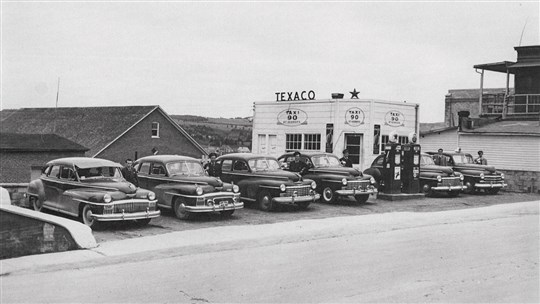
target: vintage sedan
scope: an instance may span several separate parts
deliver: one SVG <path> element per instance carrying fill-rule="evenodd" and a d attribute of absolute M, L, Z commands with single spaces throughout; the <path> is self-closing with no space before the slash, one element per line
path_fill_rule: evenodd
<path fill-rule="evenodd" d="M 419 175 L 420 189 L 426 196 L 432 196 L 437 193 L 445 193 L 452 197 L 456 197 L 468 187 L 463 185 L 464 176 L 461 174 L 455 174 L 451 167 L 441 166 L 436 165 L 430 155 L 422 153 L 420 159 L 420 171 Z M 379 183 L 381 190 L 383 190 L 384 184 L 383 185 L 384 178 L 383 174 L 388 171 L 383 170 L 383 165 L 384 155 L 379 155 L 373 162 L 370 168 L 364 170 L 364 173 L 372 174 Z"/>
<path fill-rule="evenodd" d="M 154 192 L 138 188 L 123 178 L 120 164 L 105 159 L 78 157 L 55 159 L 46 164 L 39 179 L 34 180 L 30 182 L 26 194 L 29 206 L 35 210 L 40 211 L 45 208 L 81 218 L 82 222 L 91 227 L 95 227 L 99 222 L 133 220 L 143 224 L 148 224 L 152 218 L 160 217 L 160 211 L 156 209 L 156 198 Z"/>
<path fill-rule="evenodd" d="M 274 157 L 249 153 L 234 153 L 221 156 L 216 160 L 221 168 L 221 180 L 233 183 L 240 187 L 241 196 L 244 201 L 256 203 L 261 210 L 268 211 L 277 209 L 282 205 L 295 205 L 302 209 L 306 209 L 311 203 L 320 199 L 320 195 L 315 190 L 317 186 L 316 182 L 312 180 L 303 178 L 300 174 L 286 171 L 281 169 L 279 163 Z"/>
<path fill-rule="evenodd" d="M 321 198 L 324 202 L 331 203 L 335 201 L 339 197 L 354 196 L 358 203 L 365 203 L 368 199 L 370 195 L 377 193 L 375 185 L 375 179 L 369 175 L 365 175 L 356 169 L 342 166 L 338 158 L 333 154 L 321 152 L 301 152 L 300 160 L 308 165 L 308 171 L 304 174 L 304 178 L 308 178 L 314 180 L 317 184 L 317 192 L 321 193 Z M 289 164 L 295 159 L 293 153 L 291 152 L 283 155 L 278 158 L 282 165 L 287 170 Z"/>
<path fill-rule="evenodd" d="M 461 173 L 464 177 L 464 182 L 467 187 L 464 193 L 474 194 L 482 190 L 489 194 L 497 194 L 499 190 L 507 186 L 504 180 L 504 173 L 498 171 L 492 166 L 476 164 L 471 154 L 459 152 L 442 153 L 447 159 L 447 164 L 452 167 L 454 171 Z M 428 152 L 432 157 L 438 152 Z"/>
<path fill-rule="evenodd" d="M 137 159 L 135 167 L 138 172 L 138 178 L 140 186 L 153 190 L 157 194 L 158 207 L 172 209 L 177 217 L 181 219 L 189 219 L 194 213 L 217 212 L 229 217 L 238 209 L 243 208 L 243 204 L 240 200 L 239 186 L 222 182 L 219 178 L 208 176 L 199 160 L 191 157 L 175 155 L 154 155 Z"/>

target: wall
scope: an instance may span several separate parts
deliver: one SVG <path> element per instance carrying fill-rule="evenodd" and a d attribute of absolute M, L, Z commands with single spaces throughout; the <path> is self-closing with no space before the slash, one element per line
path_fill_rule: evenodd
<path fill-rule="evenodd" d="M 151 148 L 156 147 L 160 154 L 175 154 L 201 158 L 203 153 L 185 136 L 160 112 L 156 110 L 149 115 L 103 151 L 95 157 L 109 159 L 123 164 L 126 158 L 131 158 L 136 159 L 135 154 L 139 158 L 144 156 L 151 155 Z M 152 138 L 151 133 L 152 122 L 158 122 L 160 126 L 159 138 Z"/>
<path fill-rule="evenodd" d="M 28 183 L 0 183 L 0 187 L 1 187 L 5 188 L 8 192 L 10 196 L 11 202 L 12 205 L 17 206 L 22 206 L 29 207 L 28 204 L 26 197 L 24 195 L 26 192 L 28 187 Z"/>
<path fill-rule="evenodd" d="M 38 170 L 49 161 L 58 158 L 67 157 L 84 156 L 84 152 L 19 152 L 2 151 L 0 159 L 0 183 L 28 183 L 32 177 L 32 167 L 34 167 Z"/>
<path fill-rule="evenodd" d="M 540 172 L 525 171 L 515 170 L 499 170 L 505 174 L 505 179 L 508 187 L 504 189 L 505 191 L 514 192 L 537 193 L 540 194 Z"/>
<path fill-rule="evenodd" d="M 457 129 L 452 129 L 439 132 L 426 134 L 420 136 L 419 141 L 420 146 L 421 144 L 421 152 L 436 152 L 440 147 L 445 151 L 454 151 L 458 146 L 458 142 Z"/>
<path fill-rule="evenodd" d="M 459 125 L 458 112 L 461 111 L 470 111 L 470 117 L 480 117 L 479 104 L 479 98 L 463 98 L 457 99 L 449 97 L 445 97 L 445 117 L 444 121 L 447 127 L 454 127 Z"/>

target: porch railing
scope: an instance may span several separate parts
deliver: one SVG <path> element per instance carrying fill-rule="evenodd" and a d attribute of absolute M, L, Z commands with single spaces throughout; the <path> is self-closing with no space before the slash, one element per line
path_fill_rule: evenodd
<path fill-rule="evenodd" d="M 506 96 L 507 115 L 536 115 L 540 114 L 540 94 L 514 94 Z M 492 95 L 484 96 L 482 102 L 482 114 L 484 115 L 503 114 L 503 111 L 505 102 L 505 98 L 504 94 L 496 94 Z"/>

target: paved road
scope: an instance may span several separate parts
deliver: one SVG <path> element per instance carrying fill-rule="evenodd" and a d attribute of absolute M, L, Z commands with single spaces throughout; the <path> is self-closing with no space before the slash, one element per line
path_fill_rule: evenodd
<path fill-rule="evenodd" d="M 299 210 L 291 207 L 279 212 L 265 212 L 252 208 L 239 209 L 231 218 L 225 218 L 217 214 L 201 214 L 193 220 L 186 221 L 175 218 L 173 213 L 165 210 L 160 218 L 153 219 L 148 227 L 140 227 L 131 222 L 119 223 L 106 223 L 104 228 L 93 232 L 98 243 L 167 233 L 172 232 L 214 227 L 241 225 L 255 225 L 284 222 L 305 219 L 319 219 L 331 217 L 362 215 L 381 213 L 410 211 L 417 212 L 428 212 L 472 208 L 519 202 L 540 200 L 540 195 L 536 194 L 512 193 L 501 192 L 496 195 L 467 195 L 463 194 L 455 198 L 450 198 L 444 195 L 440 197 L 400 201 L 385 201 L 371 196 L 366 204 L 358 204 L 353 200 L 343 200 L 335 204 L 315 203 L 310 205 L 309 210 Z"/>
<path fill-rule="evenodd" d="M 168 235 L 107 242 L 102 245 L 100 258 L 83 262 L 34 269 L 2 276 L 2 303 L 25 302 L 173 302 L 196 303 L 219 302 L 351 302 L 523 302 L 539 303 L 539 225 L 538 202 L 530 202 L 453 211 L 421 213 L 400 212 L 310 220 L 251 226 L 220 227 L 171 233 L 171 244 L 181 242 L 177 238 L 185 237 L 190 246 L 171 248 L 155 251 L 144 251 L 127 256 L 119 253 L 122 243 L 126 246 L 164 238 Z"/>

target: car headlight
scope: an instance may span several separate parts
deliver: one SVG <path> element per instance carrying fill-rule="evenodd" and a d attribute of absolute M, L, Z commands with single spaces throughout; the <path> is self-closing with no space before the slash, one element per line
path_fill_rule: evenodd
<path fill-rule="evenodd" d="M 375 177 L 371 177 L 370 179 L 370 183 L 373 184 L 377 183 L 376 182 L 374 178 Z"/>
<path fill-rule="evenodd" d="M 343 178 L 342 181 L 341 181 L 344 186 L 346 186 L 348 182 L 346 178 Z"/>
<path fill-rule="evenodd" d="M 504 173 L 501 173 L 500 177 L 501 175 L 501 179 L 504 179 L 505 177 Z"/>
<path fill-rule="evenodd" d="M 150 200 L 155 200 L 156 197 L 154 192 L 150 192 L 147 194 L 147 198 Z"/>
<path fill-rule="evenodd" d="M 484 173 L 481 173 L 480 175 L 480 179 L 484 179 L 485 177 Z"/>
<path fill-rule="evenodd" d="M 287 191 L 286 190 L 286 186 L 283 184 L 280 185 L 280 190 L 283 192 Z"/>
<path fill-rule="evenodd" d="M 464 176 L 462 173 L 460 176 L 460 180 L 463 181 L 464 180 Z"/>
<path fill-rule="evenodd" d="M 442 182 L 442 178 L 439 174 L 437 177 L 437 180 L 438 182 Z"/>
<path fill-rule="evenodd" d="M 110 203 L 112 201 L 112 197 L 108 194 L 105 194 L 103 197 L 103 201 L 106 203 Z"/>
<path fill-rule="evenodd" d="M 315 181 L 312 181 L 311 186 L 312 189 L 316 189 L 317 185 Z"/>
<path fill-rule="evenodd" d="M 233 187 L 232 188 L 234 193 L 238 193 L 239 191 L 239 187 L 237 185 L 233 185 Z"/>
<path fill-rule="evenodd" d="M 200 196 L 201 195 L 203 194 L 203 189 L 201 187 L 197 187 L 196 190 L 196 194 Z"/>

